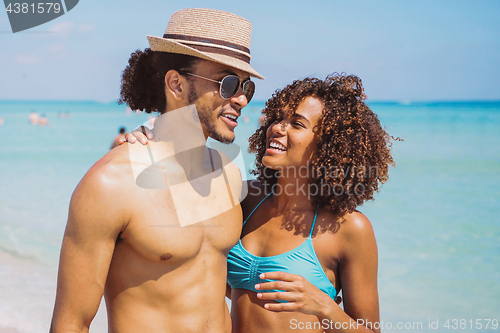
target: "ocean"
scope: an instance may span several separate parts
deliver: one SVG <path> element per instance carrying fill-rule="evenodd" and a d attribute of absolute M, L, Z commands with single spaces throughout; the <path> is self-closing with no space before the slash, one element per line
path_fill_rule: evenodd
<path fill-rule="evenodd" d="M 397 166 L 390 169 L 390 179 L 375 196 L 375 200 L 364 204 L 359 208 L 372 222 L 377 239 L 379 254 L 379 290 L 381 318 L 385 325 L 383 330 L 412 332 L 429 331 L 445 332 L 457 330 L 470 332 L 491 330 L 500 319 L 500 102 L 403 102 L 368 102 L 390 135 L 405 139 L 393 143 L 393 155 Z M 54 303 L 58 258 L 72 192 L 87 170 L 107 152 L 119 127 L 124 126 L 128 131 L 147 121 L 147 115 L 128 114 L 125 107 L 114 103 L 47 101 L 0 101 L 0 115 L 5 121 L 0 127 L 0 288 L 0 332 L 48 332 Z M 253 156 L 246 153 L 247 139 L 256 128 L 264 103 L 256 101 L 245 108 L 236 131 L 236 143 L 241 147 L 246 167 L 252 166 Z M 101 308 L 91 327 L 91 332 L 106 332 L 105 312 Z M 32 126 L 29 121 L 31 111 L 46 115 L 49 124 L 45 126 Z"/>

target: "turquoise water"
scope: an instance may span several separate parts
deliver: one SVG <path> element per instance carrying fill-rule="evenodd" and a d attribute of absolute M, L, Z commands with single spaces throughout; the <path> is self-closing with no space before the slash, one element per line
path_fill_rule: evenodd
<path fill-rule="evenodd" d="M 421 322 L 425 332 L 429 321 L 439 320 L 439 331 L 450 331 L 443 326 L 446 320 L 500 319 L 500 102 L 449 102 L 445 103 L 369 103 L 391 135 L 404 138 L 404 142 L 393 142 L 393 153 L 397 166 L 390 171 L 390 179 L 376 196 L 375 201 L 367 203 L 359 209 L 373 222 L 379 249 L 379 289 L 381 309 L 381 319 L 394 325 L 398 322 Z M 23 261 L 36 263 L 37 267 L 56 268 L 71 193 L 90 166 L 106 153 L 119 127 L 124 125 L 129 130 L 146 121 L 146 115 L 127 115 L 124 106 L 91 102 L 0 102 L 0 114 L 6 122 L 0 128 L 0 249 Z M 236 143 L 242 147 L 247 147 L 246 139 L 255 131 L 263 102 L 254 102 L 242 113 L 248 116 L 248 124 L 240 117 Z M 45 114 L 51 123 L 44 127 L 29 125 L 28 116 L 32 110 Z M 12 313 L 24 307 L 26 300 L 15 300 L 9 303 Z M 58 119 L 57 112 L 70 112 L 70 119 Z M 0 327 L 9 313 L 0 311 Z M 251 165 L 253 157 L 244 153 L 246 165 Z M 53 300 L 49 298 L 45 305 L 51 309 Z M 8 288 L 4 279 L 0 287 Z"/>
<path fill-rule="evenodd" d="M 394 143 L 393 154 L 398 166 L 390 172 L 390 182 L 383 186 L 375 201 L 367 204 L 360 209 L 372 220 L 377 236 L 380 260 L 380 295 L 382 318 L 405 321 L 422 321 L 425 328 L 429 320 L 439 319 L 441 326 L 448 319 L 499 319 L 500 315 L 500 116 L 500 103 L 426 103 L 404 106 L 396 104 L 372 104 L 372 108 L 376 111 L 392 135 L 405 138 L 403 143 Z"/>

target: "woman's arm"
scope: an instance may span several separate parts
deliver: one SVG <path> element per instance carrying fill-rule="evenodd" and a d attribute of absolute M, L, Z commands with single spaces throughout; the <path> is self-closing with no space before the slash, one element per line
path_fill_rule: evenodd
<path fill-rule="evenodd" d="M 362 213 L 357 212 L 350 214 L 349 221 L 345 225 L 347 228 L 345 244 L 346 244 L 339 270 L 342 283 L 342 291 L 344 299 L 344 311 L 356 320 L 371 323 L 377 327 L 372 329 L 375 332 L 380 332 L 380 326 L 379 303 L 377 282 L 378 264 L 378 254 L 376 241 L 372 226 L 369 220 Z"/>

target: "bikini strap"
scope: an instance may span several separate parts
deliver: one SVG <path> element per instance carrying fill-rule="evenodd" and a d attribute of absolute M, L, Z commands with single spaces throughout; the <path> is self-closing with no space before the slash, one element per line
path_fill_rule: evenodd
<path fill-rule="evenodd" d="M 270 195 L 274 193 L 274 187 L 273 190 L 264 198 L 260 201 L 260 202 L 252 211 L 247 217 L 243 223 L 243 227 L 245 224 L 251 216 L 256 210 Z"/>
<path fill-rule="evenodd" d="M 317 217 L 317 216 L 319 209 L 319 204 L 316 209 L 315 214 L 312 225 L 310 232 L 309 238 L 313 237 L 312 236 L 312 235 L 314 228 Z"/>

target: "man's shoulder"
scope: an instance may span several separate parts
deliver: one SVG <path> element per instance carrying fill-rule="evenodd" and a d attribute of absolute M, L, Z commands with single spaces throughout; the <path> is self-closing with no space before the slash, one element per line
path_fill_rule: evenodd
<path fill-rule="evenodd" d="M 88 231 L 95 227 L 98 229 L 104 226 L 110 227 L 114 230 L 122 230 L 128 219 L 130 204 L 134 198 L 125 195 L 130 192 L 133 177 L 132 179 L 131 171 L 127 170 L 127 158 L 125 153 L 119 151 L 121 147 L 117 147 L 109 152 L 94 164 L 88 171 L 77 186 L 71 198 L 68 222 L 74 225 L 85 225 Z M 127 176 L 132 180 L 128 181 Z"/>
<path fill-rule="evenodd" d="M 130 163 L 130 159 L 127 147 L 124 144 L 111 150 L 95 163 L 88 171 L 82 179 L 79 185 L 85 185 L 94 189 L 94 190 L 107 191 L 113 191 L 122 189 L 130 183 L 133 179 Z"/>

